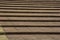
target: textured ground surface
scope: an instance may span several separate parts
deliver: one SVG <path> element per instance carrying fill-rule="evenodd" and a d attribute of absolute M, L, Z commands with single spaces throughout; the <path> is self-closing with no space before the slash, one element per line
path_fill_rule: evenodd
<path fill-rule="evenodd" d="M 60 0 L 21 0 L 17 1 L 9 0 L 11 1 L 4 0 L 0 2 L 0 32 L 4 33 L 8 32 L 6 33 L 11 32 L 60 32 Z M 18 34 L 12 35 L 13 34 L 8 35 L 4 34 L 6 35 L 0 35 L 0 40 L 60 40 L 60 35 L 53 35 L 49 34 L 51 35 L 45 34 L 47 35 L 43 34 L 45 35 L 40 34 L 34 35 L 35 34 L 31 35 L 25 34 L 27 35 L 21 34 L 23 35 L 20 34 L 16 35 Z"/>

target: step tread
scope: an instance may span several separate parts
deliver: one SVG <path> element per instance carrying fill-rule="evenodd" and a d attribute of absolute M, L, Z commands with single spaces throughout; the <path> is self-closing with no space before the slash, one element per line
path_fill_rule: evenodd
<path fill-rule="evenodd" d="M 59 28 L 54 27 L 56 28 L 52 27 L 47 28 L 43 27 L 4 27 L 3 30 L 4 28 L 5 32 L 60 32 L 60 28 L 58 27 Z"/>

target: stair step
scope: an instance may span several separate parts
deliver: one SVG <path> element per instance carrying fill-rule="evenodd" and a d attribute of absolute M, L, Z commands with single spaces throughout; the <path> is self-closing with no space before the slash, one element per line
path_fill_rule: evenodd
<path fill-rule="evenodd" d="M 41 3 L 45 4 L 43 3 L 48 4 L 46 3 L 51 4 L 55 4 L 53 3 L 58 4 L 60 3 L 60 1 L 50 1 L 52 2 L 48 1 L 35 1 L 37 2 L 33 1 L 35 2 L 31 1 L 26 2 L 22 1 L 24 2 L 18 1 L 20 2 L 0 2 L 1 3 L 12 4 L 19 4 L 20 3 L 25 4 L 23 3 L 28 4 L 40 4 L 38 3 L 43 4 Z"/>
<path fill-rule="evenodd" d="M 60 22 L 0 22 L 1 26 L 7 26 L 5 25 L 10 26 L 14 26 L 12 25 L 17 26 L 60 26 Z"/>
<path fill-rule="evenodd" d="M 54 18 L 42 17 L 0 17 L 0 20 L 60 20 L 60 18 Z"/>
<path fill-rule="evenodd" d="M 6 31 L 4 32 L 60 32 L 60 28 L 58 27 L 59 28 L 53 27 L 46 27 L 48 28 L 42 27 L 4 27 L 2 28 Z"/>
<path fill-rule="evenodd" d="M 4 16 L 8 17 L 12 16 L 11 17 L 19 16 L 17 17 L 26 16 L 60 16 L 60 13 L 56 14 L 58 13 L 54 14 L 50 13 L 52 14 L 49 13 L 0 13 L 0 17 Z"/>
<path fill-rule="evenodd" d="M 43 7 L 48 8 L 48 7 L 51 8 L 57 7 L 56 8 L 60 7 L 60 4 L 59 6 L 60 3 L 41 3 L 42 4 L 38 3 L 34 4 L 36 3 L 8 3 L 10 4 L 6 3 L 2 4 L 4 3 L 0 3 L 0 7 L 4 7 L 2 6 L 9 7 L 24 7 L 22 6 L 26 7 L 30 7 L 41 8 L 45 8 Z M 42 5 L 43 4 L 45 5 Z"/>
<path fill-rule="evenodd" d="M 4 11 L 3 12 L 5 11 L 10 12 L 60 12 L 60 10 L 10 10 L 0 9 L 0 11 Z"/>
<path fill-rule="evenodd" d="M 24 7 L 0 7 L 0 9 L 14 9 L 25 10 L 60 10 L 60 8 L 32 8 L 26 7 L 28 8 Z"/>

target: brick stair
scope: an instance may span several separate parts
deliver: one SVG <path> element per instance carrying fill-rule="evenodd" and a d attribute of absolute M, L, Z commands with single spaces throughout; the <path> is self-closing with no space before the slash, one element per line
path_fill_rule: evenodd
<path fill-rule="evenodd" d="M 5 2 L 0 2 L 0 23 L 3 28 L 4 26 L 4 30 L 6 30 L 6 32 L 12 32 L 12 31 L 12 30 L 16 30 L 17 31 L 13 31 L 14 32 L 60 32 L 59 30 L 60 28 L 59 29 L 60 23 L 60 7 L 59 9 L 60 5 L 59 1 L 53 2 L 55 1 L 47 1 L 49 2 L 45 1 L 47 2 L 41 1 L 37 2 L 39 1 L 3 1 Z M 55 28 L 56 26 L 57 28 L 58 29 Z M 45 28 L 46 27 L 48 28 Z M 53 27 L 53 28 L 52 29 L 52 27 Z M 53 29 L 54 29 L 54 30 L 53 31 Z M 46 31 L 44 31 L 44 30 L 45 30 Z"/>

